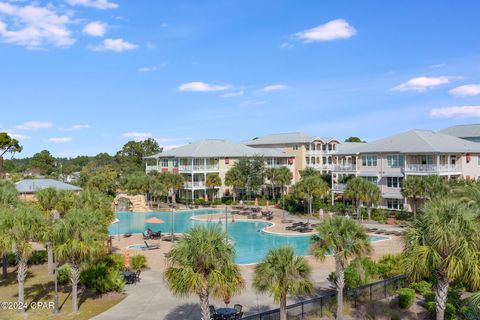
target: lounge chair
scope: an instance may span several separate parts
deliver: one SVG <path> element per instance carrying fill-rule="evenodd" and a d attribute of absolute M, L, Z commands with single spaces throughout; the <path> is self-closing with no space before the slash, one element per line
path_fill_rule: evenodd
<path fill-rule="evenodd" d="M 160 248 L 160 245 L 157 243 L 152 244 L 151 242 L 150 244 L 146 241 L 144 241 L 145 245 L 147 250 L 158 249 Z"/>
<path fill-rule="evenodd" d="M 223 318 L 219 315 L 217 313 L 214 306 L 213 305 L 209 305 L 209 309 L 211 318 L 213 320 L 219 320 Z"/>

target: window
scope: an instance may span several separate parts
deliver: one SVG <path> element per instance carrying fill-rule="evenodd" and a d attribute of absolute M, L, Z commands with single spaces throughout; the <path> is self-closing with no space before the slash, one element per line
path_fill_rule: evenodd
<path fill-rule="evenodd" d="M 388 167 L 403 167 L 404 165 L 404 155 L 387 155 L 387 163 Z"/>
<path fill-rule="evenodd" d="M 307 145 L 305 146 L 307 151 L 311 150 L 310 149 L 310 145 L 309 144 L 305 144 Z"/>
<path fill-rule="evenodd" d="M 373 166 L 377 166 L 377 156 L 373 155 L 366 155 L 362 156 L 362 166 L 373 167 Z"/>
<path fill-rule="evenodd" d="M 314 164 L 315 164 L 315 159 L 313 156 L 311 159 L 311 163 Z"/>
<path fill-rule="evenodd" d="M 322 164 L 327 164 L 327 158 L 326 157 L 322 157 Z M 480 164 L 480 156 L 479 158 L 479 166 Z"/>
<path fill-rule="evenodd" d="M 325 144 L 322 145 L 322 150 L 325 151 L 327 150 L 327 145 Z"/>
<path fill-rule="evenodd" d="M 178 159 L 173 159 L 173 167 L 178 167 Z"/>
<path fill-rule="evenodd" d="M 328 164 L 332 164 L 332 157 L 328 157 Z"/>
<path fill-rule="evenodd" d="M 401 210 L 403 209 L 403 200 L 401 199 L 386 199 L 388 209 Z"/>
<path fill-rule="evenodd" d="M 332 145 L 330 144 L 328 144 L 328 150 L 331 151 L 332 149 Z"/>
<path fill-rule="evenodd" d="M 293 144 L 292 149 L 295 150 L 299 150 L 299 145 L 297 144 Z"/>
<path fill-rule="evenodd" d="M 306 163 L 307 165 L 310 164 L 310 157 L 306 157 Z"/>
<path fill-rule="evenodd" d="M 168 159 L 162 159 L 162 167 L 168 167 Z"/>
<path fill-rule="evenodd" d="M 433 164 L 433 159 L 432 155 L 422 155 L 421 158 L 421 163 L 422 165 Z"/>
<path fill-rule="evenodd" d="M 376 176 L 364 176 L 366 177 L 361 177 L 365 180 L 374 184 L 378 184 L 377 183 L 378 180 Z"/>
<path fill-rule="evenodd" d="M 334 150 L 336 149 L 336 145 L 334 143 L 332 146 L 333 151 Z"/>
<path fill-rule="evenodd" d="M 403 184 L 403 178 L 401 177 L 387 177 L 387 187 L 392 188 L 402 188 Z"/>

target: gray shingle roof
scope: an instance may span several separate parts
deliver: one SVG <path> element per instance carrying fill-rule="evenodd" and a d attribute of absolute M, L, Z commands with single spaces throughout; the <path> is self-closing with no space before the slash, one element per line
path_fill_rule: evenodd
<path fill-rule="evenodd" d="M 312 136 L 299 132 L 293 132 L 289 133 L 285 133 L 271 134 L 257 138 L 259 139 L 243 141 L 244 144 L 252 146 L 259 145 L 272 145 L 281 144 L 302 143 L 309 143 L 317 139 L 319 139 L 325 142 L 328 142 L 335 139 L 332 137 L 316 137 Z"/>
<path fill-rule="evenodd" d="M 51 179 L 25 179 L 27 180 L 22 180 L 16 183 L 17 192 L 22 193 L 33 193 L 39 190 L 49 188 L 49 187 L 61 190 L 66 190 L 79 191 L 83 190 L 80 187 L 72 185 L 59 181 Z"/>
<path fill-rule="evenodd" d="M 480 152 L 480 143 L 472 142 L 449 135 L 443 133 L 439 133 L 427 130 L 412 130 L 382 139 L 349 148 L 343 151 L 341 150 L 337 153 L 338 155 L 347 154 L 370 153 L 398 152 L 401 153 L 453 153 Z"/>
<path fill-rule="evenodd" d="M 439 131 L 439 132 L 461 138 L 465 138 L 480 137 L 480 124 L 467 124 L 465 125 L 456 125 L 448 127 Z"/>
<path fill-rule="evenodd" d="M 219 157 L 251 157 L 255 155 L 262 155 L 268 157 L 287 157 L 287 155 L 281 150 L 270 148 L 253 148 L 240 143 L 224 140 L 209 139 L 197 141 L 171 150 L 170 150 L 145 158 L 178 157 L 176 158 Z"/>

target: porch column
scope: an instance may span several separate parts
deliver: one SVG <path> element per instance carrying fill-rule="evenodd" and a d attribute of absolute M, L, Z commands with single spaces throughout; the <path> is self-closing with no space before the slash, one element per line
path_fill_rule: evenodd
<path fill-rule="evenodd" d="M 207 164 L 207 160 L 208 159 L 204 158 L 204 170 L 206 170 Z"/>

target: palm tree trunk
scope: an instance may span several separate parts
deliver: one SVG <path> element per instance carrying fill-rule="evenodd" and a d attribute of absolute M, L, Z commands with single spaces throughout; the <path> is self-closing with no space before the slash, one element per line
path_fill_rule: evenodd
<path fill-rule="evenodd" d="M 76 262 L 72 262 L 70 263 L 71 269 L 71 273 L 72 293 L 72 312 L 75 312 L 74 313 L 78 312 L 78 295 L 77 291 L 80 275 L 79 267 L 77 263 Z"/>
<path fill-rule="evenodd" d="M 447 296 L 449 285 L 449 283 L 447 279 L 443 276 L 439 275 L 438 278 L 437 283 L 434 290 L 435 290 L 436 315 L 436 319 L 438 320 L 442 320 L 444 319 L 444 315 L 446 304 Z"/>
<path fill-rule="evenodd" d="M 285 296 L 280 299 L 280 320 L 287 320 L 287 315 L 286 300 L 286 296 Z"/>
<path fill-rule="evenodd" d="M 205 320 L 210 320 L 211 318 L 209 307 L 209 295 L 208 290 L 207 288 L 203 288 L 200 293 L 199 295 L 200 299 L 200 303 L 202 318 L 200 319 Z"/>
<path fill-rule="evenodd" d="M 25 312 L 24 305 L 25 298 L 24 293 L 24 286 L 25 280 L 27 273 L 27 259 L 21 257 L 17 254 L 18 267 L 17 271 L 18 289 L 18 301 L 19 307 L 18 311 L 21 312 Z"/>
<path fill-rule="evenodd" d="M 368 219 L 370 222 L 371 218 L 372 207 L 370 203 L 368 203 L 367 207 Z"/>
<path fill-rule="evenodd" d="M 2 273 L 3 279 L 7 279 L 8 275 L 8 269 L 7 253 L 4 253 L 2 256 Z"/>
<path fill-rule="evenodd" d="M 342 320 L 343 318 L 343 299 L 344 281 L 344 277 L 345 263 L 342 258 L 335 256 L 336 272 L 336 276 L 337 298 L 337 304 L 336 319 L 338 320 Z"/>
<path fill-rule="evenodd" d="M 46 244 L 47 248 L 48 268 L 48 273 L 49 275 L 53 275 L 54 271 L 53 256 L 53 247 L 51 242 L 47 242 Z"/>
<path fill-rule="evenodd" d="M 232 188 L 233 203 L 237 202 L 236 201 L 236 192 L 235 188 Z"/>
<path fill-rule="evenodd" d="M 413 201 L 413 208 L 414 220 L 416 220 L 417 206 L 417 200 L 414 196 Z"/>

